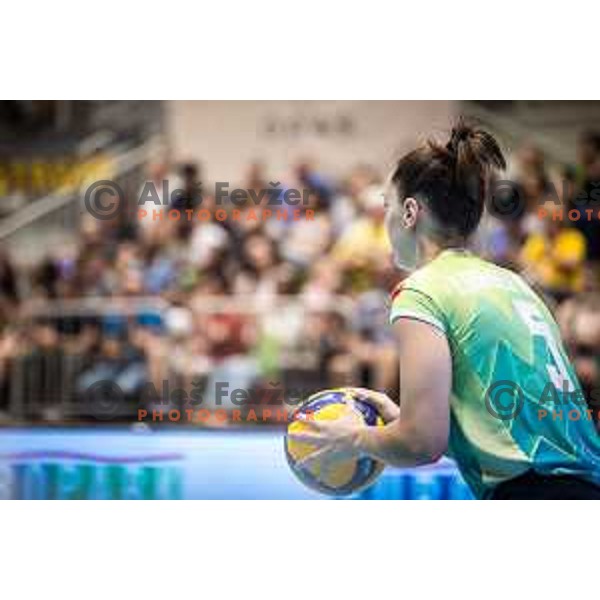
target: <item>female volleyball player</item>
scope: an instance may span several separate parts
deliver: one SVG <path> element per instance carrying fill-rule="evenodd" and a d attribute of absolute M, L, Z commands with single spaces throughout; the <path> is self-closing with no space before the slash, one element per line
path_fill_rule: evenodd
<path fill-rule="evenodd" d="M 474 494 L 480 498 L 600 498 L 600 442 L 573 369 L 563 349 L 557 325 L 545 305 L 518 275 L 482 260 L 465 249 L 470 236 L 475 231 L 483 213 L 490 172 L 506 165 L 496 140 L 488 133 L 462 125 L 455 128 L 446 146 L 431 143 L 404 156 L 392 174 L 386 195 L 387 227 L 397 265 L 412 272 L 393 293 L 390 319 L 398 339 L 401 378 L 400 409 L 386 395 L 363 391 L 364 399 L 377 407 L 387 425 L 379 428 L 359 425 L 350 417 L 332 421 L 308 420 L 309 429 L 294 436 L 318 447 L 304 462 L 335 460 L 364 453 L 396 466 L 413 466 L 434 462 L 446 453 L 453 457 Z"/>

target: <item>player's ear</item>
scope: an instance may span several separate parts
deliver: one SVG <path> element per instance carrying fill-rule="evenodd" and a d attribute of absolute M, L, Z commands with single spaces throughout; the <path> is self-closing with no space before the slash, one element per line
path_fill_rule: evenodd
<path fill-rule="evenodd" d="M 404 227 L 408 229 L 413 228 L 416 224 L 419 206 L 414 197 L 409 197 L 404 199 L 403 206 L 402 223 Z"/>

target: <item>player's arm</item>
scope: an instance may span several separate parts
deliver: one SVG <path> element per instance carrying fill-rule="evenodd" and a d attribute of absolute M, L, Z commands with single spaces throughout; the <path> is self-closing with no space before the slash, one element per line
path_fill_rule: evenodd
<path fill-rule="evenodd" d="M 399 318 L 394 326 L 399 342 L 400 370 L 400 393 L 401 407 L 398 413 L 390 399 L 387 415 L 394 417 L 385 427 L 372 427 L 360 424 L 351 417 L 330 421 L 306 420 L 309 431 L 290 435 L 298 440 L 314 444 L 318 449 L 301 462 L 307 466 L 314 461 L 323 461 L 349 457 L 358 454 L 368 454 L 390 464 L 398 466 L 414 466 L 436 461 L 447 449 L 449 430 L 449 401 L 451 385 L 451 356 L 445 335 L 434 326 L 414 319 Z M 381 398 L 372 403 L 381 411 Z"/>
<path fill-rule="evenodd" d="M 409 466 L 436 462 L 447 449 L 449 430 L 449 403 L 452 373 L 450 352 L 445 335 L 434 326 L 414 319 L 399 318 L 393 326 L 399 343 L 400 371 L 400 416 L 382 428 L 372 427 L 361 428 L 356 435 L 355 447 L 358 452 L 365 453 L 397 466 Z"/>

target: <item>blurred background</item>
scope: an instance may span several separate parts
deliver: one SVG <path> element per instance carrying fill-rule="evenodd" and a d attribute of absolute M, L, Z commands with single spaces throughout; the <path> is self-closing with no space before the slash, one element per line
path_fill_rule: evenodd
<path fill-rule="evenodd" d="M 395 160 L 431 136 L 445 137 L 458 115 L 473 119 L 497 134 L 509 159 L 508 178 L 518 183 L 522 197 L 501 214 L 486 214 L 473 248 L 488 259 L 523 273 L 554 310 L 592 409 L 600 398 L 600 188 L 600 102 L 486 101 L 302 101 L 0 101 L 0 497 L 313 497 L 288 474 L 280 444 L 285 422 L 274 417 L 273 400 L 341 385 L 358 385 L 398 394 L 397 357 L 387 324 L 388 293 L 406 275 L 393 268 L 383 224 L 382 185 Z M 300 207 L 300 219 L 245 218 L 247 212 L 268 210 L 265 202 L 239 209 L 242 218 L 181 220 L 140 218 L 138 201 L 149 181 L 155 185 L 165 210 L 216 209 L 215 183 L 227 182 L 229 190 L 307 190 L 308 205 Z M 386 472 L 377 484 L 359 497 L 467 497 L 468 493 L 450 462 L 415 472 Z M 225 417 L 196 421 L 168 419 L 168 411 L 183 408 L 176 394 L 149 395 L 148 390 L 199 389 L 205 408 L 224 408 Z M 114 216 L 100 219 L 89 213 L 84 199 L 91 182 L 114 180 L 124 192 Z M 258 418 L 234 423 L 230 398 L 219 404 L 213 390 L 218 382 L 253 391 L 253 403 L 239 407 L 244 415 L 252 408 Z M 572 218 L 539 218 L 539 207 L 557 208 L 557 201 Z M 114 381 L 121 392 L 117 402 L 94 384 Z M 230 215 L 238 207 L 226 197 L 221 207 Z M 180 193 L 174 198 L 164 191 L 165 182 Z M 151 418 L 156 409 L 163 410 L 163 419 Z M 575 218 L 590 208 L 591 218 Z M 142 424 L 139 408 L 149 411 Z"/>

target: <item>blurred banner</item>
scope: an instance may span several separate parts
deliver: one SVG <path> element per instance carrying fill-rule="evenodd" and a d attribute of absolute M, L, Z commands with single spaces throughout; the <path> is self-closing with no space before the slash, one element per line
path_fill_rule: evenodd
<path fill-rule="evenodd" d="M 284 456 L 282 433 L 270 430 L 256 431 L 162 431 L 118 429 L 28 429 L 3 430 L 0 440 L 0 499 L 321 499 L 326 498 L 300 484 L 288 467 Z M 445 459 L 431 467 L 404 470 L 387 469 L 372 487 L 352 497 L 358 499 L 468 499 L 471 495 L 453 464 Z"/>

